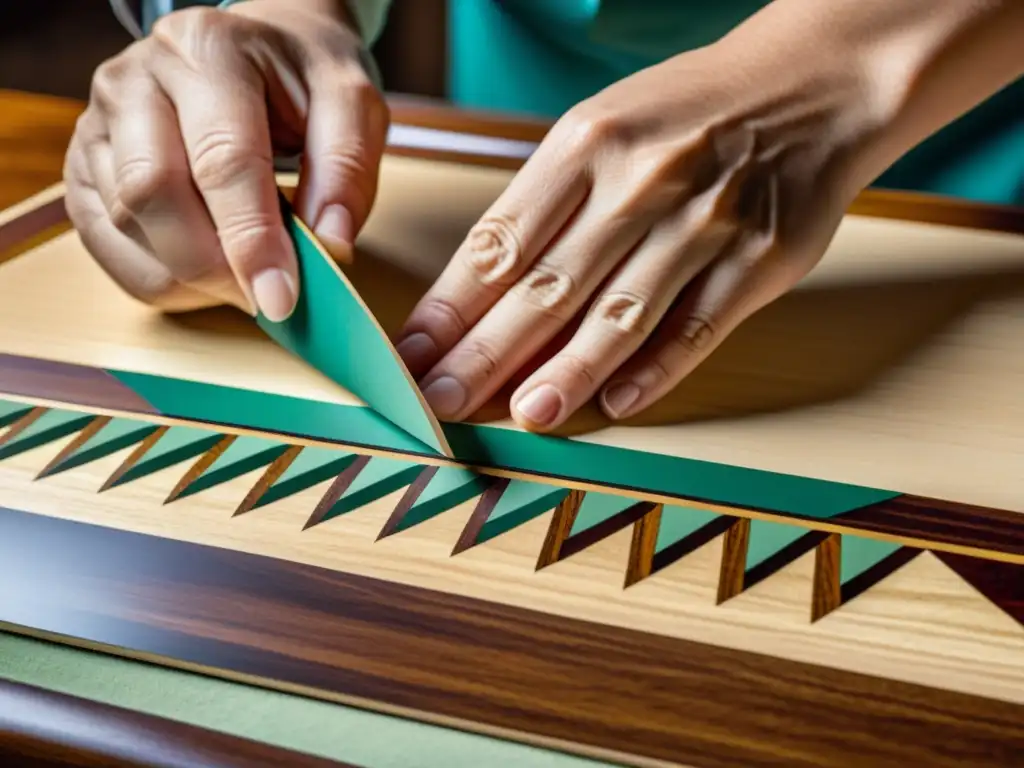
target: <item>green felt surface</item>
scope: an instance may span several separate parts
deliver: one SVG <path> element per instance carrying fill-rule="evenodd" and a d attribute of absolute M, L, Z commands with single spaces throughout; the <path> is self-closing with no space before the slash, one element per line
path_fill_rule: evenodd
<path fill-rule="evenodd" d="M 281 323 L 272 323 L 261 315 L 258 319 L 259 326 L 275 341 L 354 394 L 387 419 L 414 437 L 435 453 L 449 454 L 448 445 L 439 437 L 440 428 L 418 393 L 409 375 L 384 332 L 326 252 L 315 244 L 309 232 L 299 224 L 286 201 L 282 198 L 283 214 L 298 258 L 300 291 L 296 309 L 290 317 Z"/>
<path fill-rule="evenodd" d="M 0 677 L 127 708 L 290 749 L 371 768 L 489 768 L 493 766 L 521 768 L 599 768 L 608 764 L 404 719 L 229 682 L 20 637 L 0 632 Z"/>

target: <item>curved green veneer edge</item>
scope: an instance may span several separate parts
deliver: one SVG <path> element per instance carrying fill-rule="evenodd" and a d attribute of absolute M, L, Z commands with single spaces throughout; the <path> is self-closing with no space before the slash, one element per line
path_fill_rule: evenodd
<path fill-rule="evenodd" d="M 261 314 L 256 322 L 273 340 L 358 397 L 384 417 L 419 440 L 433 452 L 451 456 L 451 450 L 436 419 L 429 409 L 383 330 L 347 279 L 300 221 L 292 213 L 287 201 L 281 197 L 282 213 L 298 258 L 300 288 L 296 308 L 289 318 L 279 323 L 270 322 Z"/>
<path fill-rule="evenodd" d="M 901 495 L 896 492 L 633 450 L 482 425 L 466 424 L 443 424 L 444 429 L 457 460 L 468 465 L 485 466 L 688 499 L 817 519 L 826 519 Z M 223 425 L 230 425 L 423 456 L 431 455 L 421 441 L 404 432 L 368 407 L 342 405 L 123 371 L 107 371 L 165 416 Z"/>

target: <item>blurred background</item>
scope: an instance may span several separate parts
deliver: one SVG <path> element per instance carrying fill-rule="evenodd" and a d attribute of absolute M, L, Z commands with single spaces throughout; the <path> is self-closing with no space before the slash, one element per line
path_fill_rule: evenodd
<path fill-rule="evenodd" d="M 132 39 L 116 20 L 106 0 L 0 0 L 0 89 L 13 89 L 80 99 L 87 99 L 91 75 L 96 66 L 130 43 Z M 373 50 L 382 72 L 385 89 L 392 92 L 443 98 L 446 93 L 447 0 L 394 0 L 385 32 Z"/>

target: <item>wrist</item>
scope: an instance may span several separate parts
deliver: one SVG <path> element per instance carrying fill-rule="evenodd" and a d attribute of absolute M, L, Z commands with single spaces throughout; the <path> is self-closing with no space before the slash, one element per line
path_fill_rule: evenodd
<path fill-rule="evenodd" d="M 733 49 L 772 60 L 779 71 L 790 69 L 789 77 L 829 79 L 845 85 L 855 97 L 846 104 L 853 111 L 843 119 L 857 130 L 856 148 L 848 157 L 847 180 L 858 192 L 913 147 L 1024 74 L 1024 60 L 1020 42 L 1024 37 L 1024 3 L 1019 0 L 929 0 L 838 0 L 809 4 L 804 0 L 776 0 L 727 36 Z"/>

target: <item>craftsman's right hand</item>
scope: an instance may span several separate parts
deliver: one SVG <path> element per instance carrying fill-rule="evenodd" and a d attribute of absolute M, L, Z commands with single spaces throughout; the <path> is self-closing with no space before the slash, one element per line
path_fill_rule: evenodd
<path fill-rule="evenodd" d="M 133 297 L 167 311 L 185 311 L 226 302 L 278 322 L 294 310 L 298 285 L 296 256 L 282 223 L 273 164 L 274 153 L 304 153 L 295 204 L 297 212 L 338 260 L 350 258 L 351 244 L 373 205 L 389 116 L 384 101 L 364 67 L 360 40 L 337 0 L 249 0 L 226 9 L 192 8 L 171 13 L 155 24 L 151 34 L 97 68 L 88 106 L 77 125 L 65 162 L 67 212 L 88 250 L 110 276 Z"/>

